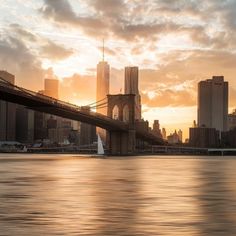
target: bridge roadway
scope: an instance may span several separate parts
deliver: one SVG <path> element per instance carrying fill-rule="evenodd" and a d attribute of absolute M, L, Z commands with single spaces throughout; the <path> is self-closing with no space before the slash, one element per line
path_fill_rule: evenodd
<path fill-rule="evenodd" d="M 0 79 L 0 100 L 4 100 L 10 102 L 22 105 L 30 109 L 37 111 L 43 112 L 61 117 L 79 121 L 86 123 L 111 131 L 124 132 L 128 131 L 128 124 L 124 122 L 110 118 L 110 117 L 91 111 L 84 110 L 80 107 L 60 100 L 49 97 L 21 87 L 19 87 L 8 82 L 1 78 Z M 148 132 L 144 132 L 140 130 L 136 130 L 136 137 L 140 139 L 148 142 L 152 144 L 163 144 L 163 140 L 155 136 Z"/>

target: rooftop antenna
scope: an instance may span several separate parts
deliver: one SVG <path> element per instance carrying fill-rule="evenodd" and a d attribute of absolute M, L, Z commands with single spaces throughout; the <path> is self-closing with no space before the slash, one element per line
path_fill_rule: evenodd
<path fill-rule="evenodd" d="M 103 56 L 102 54 L 103 58 L 103 63 L 104 61 L 104 37 L 103 39 L 103 50 L 102 48 L 103 52 L 102 50 L 103 54 Z"/>

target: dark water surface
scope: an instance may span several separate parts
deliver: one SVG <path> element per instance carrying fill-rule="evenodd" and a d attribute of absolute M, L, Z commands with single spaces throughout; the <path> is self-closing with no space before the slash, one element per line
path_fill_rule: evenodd
<path fill-rule="evenodd" d="M 0 235 L 93 235 L 97 236 L 114 235 L 191 235 L 236 235 L 236 157 L 227 158 L 223 157 L 150 157 L 110 158 L 104 159 L 84 157 L 73 155 L 26 155 L 0 154 Z"/>

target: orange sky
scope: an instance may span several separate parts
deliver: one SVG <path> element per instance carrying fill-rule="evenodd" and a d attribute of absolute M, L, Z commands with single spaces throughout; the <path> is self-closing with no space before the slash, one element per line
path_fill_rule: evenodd
<path fill-rule="evenodd" d="M 188 128 L 196 117 L 197 85 L 198 81 L 210 78 L 214 75 L 224 75 L 230 86 L 230 110 L 236 106 L 236 82 L 235 78 L 236 66 L 236 4 L 236 0 L 218 1 L 212 0 L 200 1 L 194 0 L 190 1 L 178 0 L 173 1 L 165 0 L 115 0 L 109 1 L 95 0 L 0 0 L 1 7 L 0 22 L 0 69 L 4 69 L 16 75 L 16 84 L 35 90 L 41 90 L 43 86 L 43 78 L 48 77 L 55 77 L 61 80 L 60 94 L 62 99 L 84 105 L 95 100 L 96 79 L 96 65 L 101 58 L 101 50 L 102 38 L 105 38 L 105 56 L 111 67 L 111 93 L 119 92 L 123 85 L 124 75 L 123 67 L 128 66 L 140 66 L 140 90 L 143 106 L 143 117 L 151 122 L 155 119 L 159 119 L 162 127 L 166 127 L 168 133 L 180 128 L 184 130 L 184 137 L 188 136 Z"/>

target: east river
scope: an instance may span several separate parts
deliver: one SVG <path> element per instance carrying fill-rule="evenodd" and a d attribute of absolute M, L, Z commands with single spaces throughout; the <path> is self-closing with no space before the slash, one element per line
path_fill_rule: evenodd
<path fill-rule="evenodd" d="M 0 154 L 0 235 L 30 235 L 34 236 L 41 235 L 92 235 L 96 236 L 117 235 L 143 235 L 147 236 L 156 235 L 192 236 L 197 235 L 236 235 L 236 157 L 198 157 L 164 156 L 130 157 L 126 158 L 116 157 L 99 158 L 86 156 L 53 154 L 48 155 L 34 154 Z"/>

